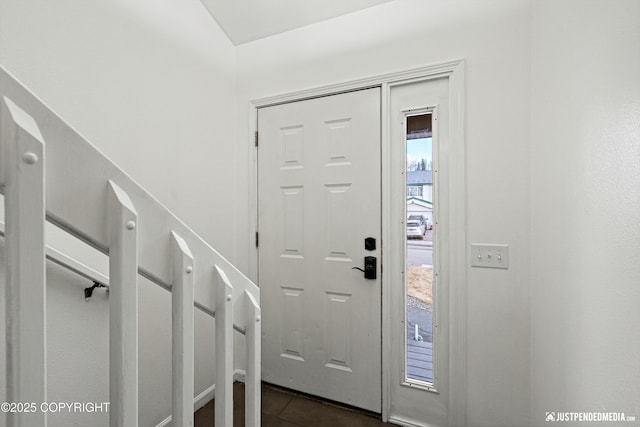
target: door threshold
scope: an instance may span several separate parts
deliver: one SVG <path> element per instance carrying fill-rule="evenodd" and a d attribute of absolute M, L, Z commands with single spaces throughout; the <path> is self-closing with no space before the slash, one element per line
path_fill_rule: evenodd
<path fill-rule="evenodd" d="M 292 397 L 297 397 L 314 401 L 321 405 L 325 405 L 330 407 L 344 410 L 363 415 L 380 420 L 382 414 L 360 408 L 340 402 L 310 394 L 262 381 L 263 388 L 289 395 Z"/>

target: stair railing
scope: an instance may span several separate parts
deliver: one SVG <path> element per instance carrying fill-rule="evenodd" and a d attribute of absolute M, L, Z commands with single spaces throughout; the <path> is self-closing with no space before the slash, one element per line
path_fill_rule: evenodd
<path fill-rule="evenodd" d="M 194 304 L 215 316 L 216 367 L 215 420 L 217 426 L 233 426 L 233 329 L 246 335 L 245 424 L 259 427 L 261 402 L 260 369 L 260 296 L 258 287 L 54 113 L 0 66 L 0 192 L 4 194 L 6 262 L 6 387 L 8 402 L 46 402 L 46 324 L 45 221 L 51 222 L 109 256 L 110 318 L 110 385 L 110 426 L 138 426 L 138 320 L 137 279 L 140 275 L 172 292 L 172 421 L 174 426 L 193 426 L 194 358 Z M 46 427 L 46 411 L 6 413 L 8 427 Z"/>

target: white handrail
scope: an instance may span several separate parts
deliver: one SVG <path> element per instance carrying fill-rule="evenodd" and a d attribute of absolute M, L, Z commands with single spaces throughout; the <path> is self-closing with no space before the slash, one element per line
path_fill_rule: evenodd
<path fill-rule="evenodd" d="M 0 192 L 5 193 L 8 296 L 17 298 L 6 305 L 14 311 L 7 311 L 7 396 L 17 401 L 46 401 L 46 308 L 44 218 L 110 256 L 110 370 L 111 426 L 136 426 L 138 421 L 137 334 L 137 276 L 141 275 L 173 292 L 173 412 L 175 425 L 191 425 L 193 418 L 193 305 L 216 317 L 216 402 L 219 425 L 232 425 L 233 329 L 247 334 L 248 376 L 247 425 L 260 425 L 260 366 L 259 289 L 238 270 L 54 113 L 0 66 L 0 101 L 2 109 L 0 140 L 2 159 L 0 166 Z M 46 414 L 35 415 L 15 414 L 7 418 L 9 426 L 46 426 Z"/>
<path fill-rule="evenodd" d="M 46 259 L 64 268 L 93 282 L 96 282 L 109 290 L 109 280 L 108 276 L 104 274 L 51 246 L 46 245 L 45 251 Z M 215 318 L 215 312 L 204 306 L 196 301 L 193 302 L 194 307 L 209 316 Z M 246 335 L 246 329 L 241 327 L 235 322 L 232 328 L 243 335 Z M 5 237 L 5 227 L 4 222 L 0 221 L 0 237 Z M 171 286 L 165 286 L 161 283 L 155 282 L 151 282 L 170 292 L 173 290 Z"/>

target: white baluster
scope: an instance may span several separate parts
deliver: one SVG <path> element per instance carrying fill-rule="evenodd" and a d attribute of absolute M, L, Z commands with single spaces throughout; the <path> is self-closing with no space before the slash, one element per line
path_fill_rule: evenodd
<path fill-rule="evenodd" d="M 246 358 L 245 401 L 245 425 L 248 427 L 259 427 L 261 424 L 261 309 L 253 296 L 247 291 L 245 291 L 246 347 Z"/>
<path fill-rule="evenodd" d="M 40 404 L 46 401 L 46 304 L 45 249 L 44 225 L 45 221 L 44 143 L 37 124 L 32 117 L 5 97 L 2 101 L 1 121 L 2 162 L 2 182 L 5 188 L 6 220 L 6 358 L 7 368 L 6 373 L 7 401 L 19 403 L 32 402 L 38 406 L 35 412 L 6 413 L 8 427 L 23 427 L 46 426 L 46 414 L 39 410 Z"/>
<path fill-rule="evenodd" d="M 224 271 L 216 265 L 215 267 L 217 278 L 215 324 L 215 355 L 216 361 L 215 396 L 215 426 L 233 427 L 233 303 L 233 289 Z"/>
<path fill-rule="evenodd" d="M 185 241 L 173 231 L 171 235 L 173 256 L 173 281 L 171 290 L 172 296 L 172 426 L 177 427 L 192 427 L 194 422 L 194 302 L 193 257 Z"/>
<path fill-rule="evenodd" d="M 137 242 L 137 213 L 126 193 L 113 182 L 109 180 L 108 199 L 108 220 L 110 293 L 110 427 L 133 427 L 138 425 L 138 301 L 137 276 L 138 261 Z"/>

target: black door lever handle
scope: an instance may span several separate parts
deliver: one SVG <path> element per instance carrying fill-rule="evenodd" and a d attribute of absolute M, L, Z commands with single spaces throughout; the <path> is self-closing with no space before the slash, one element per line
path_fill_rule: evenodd
<path fill-rule="evenodd" d="M 364 259 L 364 269 L 357 267 L 352 267 L 352 268 L 363 272 L 366 279 L 376 280 L 377 276 L 377 261 L 376 257 L 370 256 L 366 256 Z"/>

